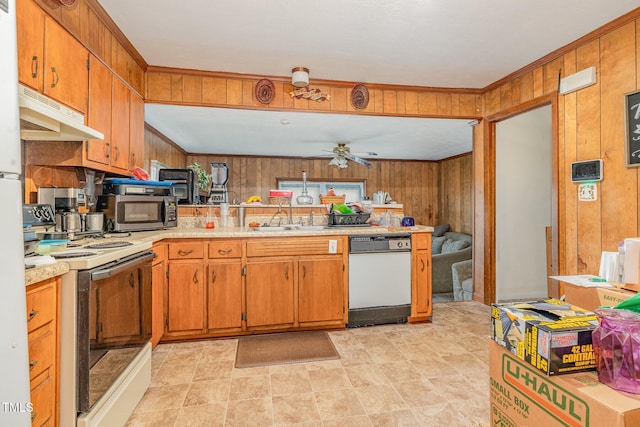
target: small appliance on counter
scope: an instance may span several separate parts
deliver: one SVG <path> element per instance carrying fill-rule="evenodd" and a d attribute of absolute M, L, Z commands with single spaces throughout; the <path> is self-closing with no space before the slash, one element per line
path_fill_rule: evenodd
<path fill-rule="evenodd" d="M 176 196 L 179 204 L 196 204 L 199 202 L 198 191 L 198 179 L 193 169 L 188 168 L 186 169 L 160 169 L 158 173 L 158 178 L 160 182 L 171 182 L 171 194 Z"/>
<path fill-rule="evenodd" d="M 208 202 L 212 204 L 228 203 L 228 193 L 227 189 L 228 175 L 228 167 L 226 163 L 220 162 L 211 162 L 211 187 Z"/>
<path fill-rule="evenodd" d="M 116 178 L 105 180 L 103 186 L 103 194 L 98 197 L 96 211 L 104 213 L 104 229 L 109 232 L 124 232 L 163 229 L 177 226 L 177 198 L 170 194 L 172 182 L 144 181 L 131 179 Z"/>
<path fill-rule="evenodd" d="M 43 187 L 38 189 L 38 204 L 52 206 L 55 212 L 55 231 L 58 232 L 68 233 L 71 240 L 75 239 L 75 234 L 83 231 L 81 216 L 79 212 L 79 208 L 85 208 L 85 196 L 84 189 L 80 188 Z"/>

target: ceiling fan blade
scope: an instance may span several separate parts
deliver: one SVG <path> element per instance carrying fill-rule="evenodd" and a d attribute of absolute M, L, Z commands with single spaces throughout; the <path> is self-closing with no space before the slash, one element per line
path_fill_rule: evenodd
<path fill-rule="evenodd" d="M 351 154 L 352 154 L 359 157 L 373 157 L 378 156 L 378 153 L 374 152 L 351 152 Z"/>
<path fill-rule="evenodd" d="M 362 158 L 356 156 L 350 153 L 345 153 L 344 156 L 346 158 L 357 163 L 367 167 L 371 167 L 372 163 Z"/>

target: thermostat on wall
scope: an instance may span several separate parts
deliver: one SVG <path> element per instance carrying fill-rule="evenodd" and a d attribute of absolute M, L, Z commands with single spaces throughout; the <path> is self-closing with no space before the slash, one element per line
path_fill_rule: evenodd
<path fill-rule="evenodd" d="M 597 181 L 602 181 L 602 162 L 601 158 L 596 160 L 593 160 L 574 162 L 571 163 L 571 178 L 572 182 Z"/>

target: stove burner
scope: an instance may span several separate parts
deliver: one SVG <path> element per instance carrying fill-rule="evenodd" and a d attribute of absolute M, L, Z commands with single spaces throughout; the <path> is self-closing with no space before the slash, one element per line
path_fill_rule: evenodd
<path fill-rule="evenodd" d="M 93 251 L 72 251 L 66 252 L 62 251 L 64 252 L 56 252 L 49 254 L 53 257 L 57 259 L 78 258 L 93 256 L 97 255 L 97 253 Z"/>
<path fill-rule="evenodd" d="M 86 246 L 85 247 L 85 248 L 92 249 L 99 249 L 116 248 L 128 246 L 133 245 L 133 243 L 125 241 L 112 241 L 110 242 L 103 242 L 90 244 Z"/>

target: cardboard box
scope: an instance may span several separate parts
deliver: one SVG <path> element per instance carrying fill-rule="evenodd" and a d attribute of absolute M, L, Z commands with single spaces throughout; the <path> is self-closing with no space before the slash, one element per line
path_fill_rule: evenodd
<path fill-rule="evenodd" d="M 596 361 L 592 341 L 592 331 L 599 325 L 595 314 L 586 316 L 575 316 L 565 317 L 555 321 L 526 321 L 524 360 L 548 375 L 556 375 L 596 369 Z"/>
<path fill-rule="evenodd" d="M 595 314 L 555 299 L 497 304 L 492 304 L 492 318 L 491 337 L 498 343 L 522 359 L 525 360 L 526 338 L 526 322 L 538 321 L 553 322 L 566 317 L 581 316 L 588 316 L 594 327 L 598 325 Z"/>
<path fill-rule="evenodd" d="M 640 426 L 640 396 L 619 392 L 599 382 L 595 372 L 584 372 L 567 375 L 548 377 L 490 339 L 489 345 L 490 403 L 491 425 L 500 427 L 525 426 L 551 426 L 596 427 L 604 426 L 621 427 Z"/>
<path fill-rule="evenodd" d="M 582 308 L 590 311 L 594 311 L 600 306 L 612 307 L 636 294 L 637 293 L 623 289 L 607 287 L 586 287 L 564 282 L 563 282 L 565 298 L 565 302 Z"/>

